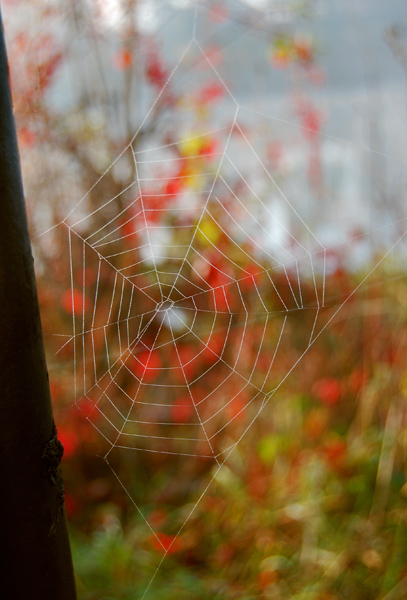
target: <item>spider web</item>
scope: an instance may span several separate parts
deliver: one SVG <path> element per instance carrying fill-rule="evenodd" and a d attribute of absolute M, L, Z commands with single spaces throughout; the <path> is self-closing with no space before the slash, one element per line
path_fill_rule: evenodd
<path fill-rule="evenodd" d="M 213 465 L 196 502 L 177 529 L 178 537 L 225 462 L 284 382 L 341 308 L 405 236 L 405 231 L 361 282 L 338 304 L 327 304 L 327 249 L 280 188 L 246 131 L 241 115 L 244 109 L 201 47 L 195 33 L 129 145 L 57 227 L 65 239 L 71 284 L 72 332 L 62 347 L 72 348 L 75 401 L 81 410 L 85 398 L 90 406 L 86 418 L 104 442 L 104 458 L 164 552 L 156 573 L 174 542 L 166 546 L 141 509 L 135 493 L 115 466 L 114 453 L 152 453 L 179 461 L 192 457 Z M 207 75 L 218 83 L 228 98 L 228 126 L 192 134 L 203 127 L 190 117 L 187 128 L 180 127 L 178 139 L 156 146 L 140 141 L 140 131 L 154 118 L 156 105 L 163 100 L 170 84 L 193 85 L 193 73 L 185 82 L 181 66 L 201 63 L 207 65 Z M 106 197 L 105 175 L 122 164 L 132 172 L 129 184 L 117 194 Z M 255 185 L 260 173 L 269 193 L 280 198 L 290 215 L 290 227 L 284 224 L 262 190 Z M 298 337 L 298 352 L 275 372 L 276 359 L 292 336 Z M 302 311 L 313 311 L 315 316 L 307 332 L 301 320 Z M 174 190 L 165 185 L 174 172 L 179 173 L 179 162 L 183 171 Z M 90 209 L 89 196 L 97 197 L 97 207 Z M 214 135 L 218 141 L 216 149 L 209 147 Z M 154 575 L 142 597 L 149 591 Z"/>

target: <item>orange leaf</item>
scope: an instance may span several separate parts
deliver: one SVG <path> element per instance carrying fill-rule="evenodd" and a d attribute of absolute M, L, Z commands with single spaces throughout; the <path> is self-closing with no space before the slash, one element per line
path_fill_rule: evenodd
<path fill-rule="evenodd" d="M 128 49 L 124 48 L 119 48 L 115 53 L 112 60 L 114 67 L 119 70 L 122 71 L 126 70 L 132 66 L 133 62 L 133 57 L 131 53 Z"/>

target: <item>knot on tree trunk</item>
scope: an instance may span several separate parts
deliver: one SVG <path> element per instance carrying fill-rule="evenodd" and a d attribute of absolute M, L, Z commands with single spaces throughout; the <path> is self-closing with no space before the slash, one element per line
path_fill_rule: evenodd
<path fill-rule="evenodd" d="M 42 459 L 45 461 L 47 472 L 51 481 L 55 486 L 60 476 L 60 471 L 59 467 L 62 457 L 64 453 L 64 448 L 62 444 L 59 440 L 57 436 L 57 430 L 54 422 L 51 439 L 45 444 L 42 455 Z"/>
<path fill-rule="evenodd" d="M 64 448 L 57 436 L 57 430 L 54 422 L 53 424 L 52 435 L 50 440 L 45 445 L 43 450 L 42 457 L 45 463 L 47 473 L 51 484 L 57 486 L 57 498 L 56 517 L 51 526 L 49 533 L 49 535 L 55 535 L 57 524 L 63 516 L 64 512 L 64 504 L 65 498 L 64 489 L 60 464 L 64 452 Z"/>

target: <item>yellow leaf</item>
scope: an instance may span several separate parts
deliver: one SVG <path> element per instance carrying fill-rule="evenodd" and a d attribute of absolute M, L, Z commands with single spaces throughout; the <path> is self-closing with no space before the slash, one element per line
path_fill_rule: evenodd
<path fill-rule="evenodd" d="M 215 245 L 219 240 L 221 236 L 221 231 L 214 221 L 208 218 L 206 218 L 201 221 L 197 230 L 197 236 L 200 241 L 207 245 L 211 243 Z"/>
<path fill-rule="evenodd" d="M 199 153 L 203 145 L 204 140 L 203 135 L 199 137 L 192 137 L 188 139 L 181 140 L 178 145 L 179 150 L 181 155 L 185 157 L 191 156 L 195 156 L 199 155 Z"/>

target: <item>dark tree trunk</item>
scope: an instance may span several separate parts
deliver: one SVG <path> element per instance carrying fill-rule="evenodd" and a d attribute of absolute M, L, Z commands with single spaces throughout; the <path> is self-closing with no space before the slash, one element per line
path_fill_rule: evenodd
<path fill-rule="evenodd" d="M 74 600 L 76 596 L 72 564 L 63 499 L 63 487 L 59 465 L 63 448 L 57 439 L 53 420 L 30 241 L 28 231 L 9 81 L 9 76 L 2 24 L 0 15 L 0 308 L 0 506 L 0 596 L 6 600 Z"/>

